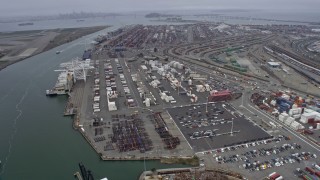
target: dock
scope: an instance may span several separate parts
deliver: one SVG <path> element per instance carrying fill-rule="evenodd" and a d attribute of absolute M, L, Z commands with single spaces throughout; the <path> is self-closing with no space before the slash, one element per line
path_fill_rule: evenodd
<path fill-rule="evenodd" d="M 69 92 L 69 97 L 67 103 L 65 107 L 64 116 L 72 116 L 77 115 L 78 111 L 78 109 L 81 109 L 81 105 L 83 96 L 83 91 L 85 83 L 82 81 L 78 81 L 72 88 L 72 90 L 70 94 Z"/>
<path fill-rule="evenodd" d="M 73 175 L 79 180 L 83 180 L 83 179 L 80 173 L 78 172 L 77 172 Z"/>
<path fill-rule="evenodd" d="M 64 116 L 72 116 L 76 114 L 77 110 L 76 106 L 75 108 L 74 106 L 72 102 L 71 103 L 71 98 L 69 98 L 67 103 L 65 107 Z"/>

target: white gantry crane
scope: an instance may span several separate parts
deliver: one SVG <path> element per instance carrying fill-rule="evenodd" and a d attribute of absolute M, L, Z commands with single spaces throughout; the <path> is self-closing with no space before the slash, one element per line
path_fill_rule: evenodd
<path fill-rule="evenodd" d="M 58 71 L 67 71 L 72 73 L 73 74 L 74 82 L 75 82 L 78 80 L 82 80 L 86 81 L 86 78 L 88 70 L 93 69 L 94 69 L 94 67 L 90 65 L 91 60 L 90 59 L 84 60 L 84 61 L 78 58 L 75 58 L 68 62 L 60 64 L 60 67 L 64 70 L 55 70 Z"/>

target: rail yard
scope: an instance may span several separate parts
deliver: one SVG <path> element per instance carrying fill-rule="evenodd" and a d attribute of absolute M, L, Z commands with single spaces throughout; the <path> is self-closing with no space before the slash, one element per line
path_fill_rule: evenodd
<path fill-rule="evenodd" d="M 320 155 L 320 61 L 317 41 L 306 37 L 319 37 L 319 32 L 314 32 L 308 26 L 268 25 L 230 25 L 222 23 L 199 23 L 179 25 L 130 25 L 97 37 L 95 46 L 86 52 L 84 73 L 80 82 L 76 82 L 69 92 L 70 96 L 67 109 L 75 106 L 74 127 L 79 130 L 103 160 L 139 160 L 169 158 L 191 158 L 196 155 L 200 160 L 200 170 L 228 169 L 242 175 L 235 178 L 262 179 L 289 179 L 318 178 L 320 161 L 316 158 Z M 178 177 L 190 177 L 191 169 Z M 214 171 L 209 171 L 204 175 L 215 177 Z"/>

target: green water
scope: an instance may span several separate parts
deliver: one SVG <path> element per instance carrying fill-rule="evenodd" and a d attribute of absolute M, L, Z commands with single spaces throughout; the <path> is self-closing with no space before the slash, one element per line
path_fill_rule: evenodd
<path fill-rule="evenodd" d="M 78 166 L 78 162 L 83 162 L 85 166 L 92 170 L 93 174 L 96 179 L 100 179 L 106 177 L 110 180 L 127 180 L 137 179 L 138 175 L 143 171 L 144 166 L 142 161 L 121 161 L 113 162 L 101 161 L 98 156 L 80 134 L 76 131 L 72 129 L 72 119 L 62 116 L 66 99 L 66 97 L 49 98 L 45 96 L 45 90 L 50 88 L 55 84 L 58 73 L 53 71 L 59 68 L 59 64 L 77 56 L 81 56 L 85 47 L 84 42 L 95 36 L 91 36 L 77 40 L 10 66 L 0 72 L 0 159 L 2 162 L 0 180 L 47 180 L 52 179 L 56 180 L 73 179 L 74 172 L 79 171 Z M 146 164 L 147 169 L 156 168 L 183 167 L 180 165 L 163 165 L 156 161 L 148 161 Z M 64 50 L 58 55 L 54 53 L 59 50 Z"/>

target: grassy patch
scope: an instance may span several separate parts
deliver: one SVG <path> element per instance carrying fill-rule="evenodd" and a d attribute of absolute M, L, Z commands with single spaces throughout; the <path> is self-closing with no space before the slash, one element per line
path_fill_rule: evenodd
<path fill-rule="evenodd" d="M 196 156 L 192 156 L 194 157 L 186 158 L 179 158 L 175 157 L 171 158 L 161 158 L 160 161 L 161 163 L 166 164 L 181 164 L 195 166 L 199 166 L 199 158 Z"/>

